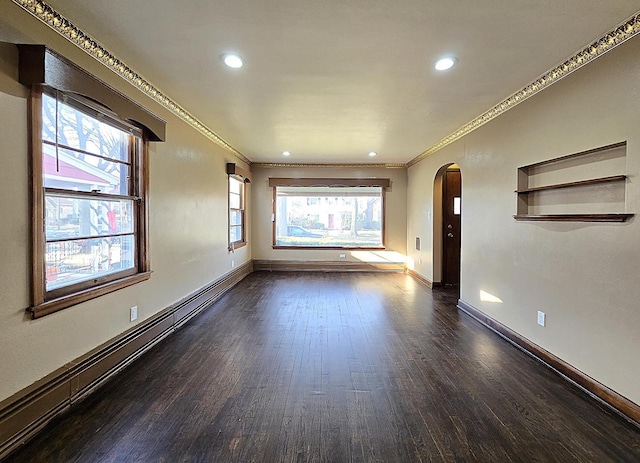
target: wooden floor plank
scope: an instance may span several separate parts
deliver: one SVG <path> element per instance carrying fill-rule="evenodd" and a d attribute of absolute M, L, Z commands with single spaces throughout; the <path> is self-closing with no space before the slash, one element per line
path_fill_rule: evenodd
<path fill-rule="evenodd" d="M 105 386 L 48 425 L 38 436 L 7 458 L 6 462 L 368 462 L 591 462 L 640 462 L 640 431 L 455 308 L 457 293 L 446 289 L 429 289 L 403 274 L 351 273 L 283 273 L 255 272 L 206 311 L 136 361 Z"/>

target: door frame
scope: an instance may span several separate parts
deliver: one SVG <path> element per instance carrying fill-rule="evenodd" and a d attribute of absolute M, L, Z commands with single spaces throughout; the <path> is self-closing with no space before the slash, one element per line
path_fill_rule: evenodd
<path fill-rule="evenodd" d="M 464 191 L 464 185 L 461 167 L 452 161 L 439 168 L 435 176 L 433 186 L 433 203 L 432 207 L 433 213 L 432 227 L 433 245 L 433 253 L 432 257 L 433 267 L 433 286 L 441 286 L 443 277 L 443 268 L 444 264 L 443 259 L 444 236 L 443 231 L 444 226 L 443 211 L 443 180 L 446 170 L 452 166 L 454 166 L 460 170 L 461 180 L 461 190 Z M 461 244 L 463 239 L 462 230 L 462 223 L 461 226 Z M 462 272 L 461 272 L 459 288 L 462 282 Z"/>

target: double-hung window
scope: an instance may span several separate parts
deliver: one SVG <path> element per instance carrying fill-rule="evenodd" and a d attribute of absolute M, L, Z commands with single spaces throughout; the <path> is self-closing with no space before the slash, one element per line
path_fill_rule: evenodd
<path fill-rule="evenodd" d="M 40 246 L 34 253 L 37 279 L 41 282 L 41 304 L 53 301 L 63 304 L 64 298 L 98 287 L 147 271 L 145 228 L 142 206 L 144 199 L 144 143 L 142 133 L 139 129 L 119 119 L 104 108 L 80 97 L 55 91 L 44 91 L 40 95 L 40 143 L 34 154 L 40 157 L 33 162 L 38 175 L 34 175 L 34 188 L 41 192 L 42 207 L 34 211 L 34 220 L 42 223 L 43 230 L 42 237 L 35 237 Z"/>
<path fill-rule="evenodd" d="M 31 142 L 32 290 L 31 316 L 39 317 L 145 280 L 150 276 L 147 231 L 148 148 L 149 136 L 158 141 L 164 138 L 164 122 L 96 79 L 42 46 L 22 46 L 21 51 L 21 83 L 31 86 L 30 107 Z M 88 95 L 105 98 L 118 112 L 113 111 L 92 97 L 80 96 L 86 91 Z M 56 88 L 51 82 L 68 90 L 63 91 Z M 31 72 L 41 66 L 43 72 Z M 125 120 L 122 113 L 132 117 Z"/>
<path fill-rule="evenodd" d="M 229 247 L 232 249 L 242 246 L 246 243 L 245 224 L 245 182 L 233 176 L 229 176 Z"/>
<path fill-rule="evenodd" d="M 137 273 L 139 266 L 139 245 L 136 236 L 139 232 L 138 215 L 139 202 L 142 198 L 140 188 L 141 179 L 137 173 L 141 162 L 142 136 L 140 131 L 71 96 L 55 92 L 42 94 L 42 183 L 44 198 L 45 247 L 44 251 L 45 287 L 48 297 L 62 296 L 94 285 Z"/>
<path fill-rule="evenodd" d="M 247 245 L 246 214 L 246 185 L 251 182 L 251 172 L 242 168 L 234 163 L 227 163 L 226 168 L 226 172 L 228 175 L 228 249 L 232 252 L 237 248 Z"/>

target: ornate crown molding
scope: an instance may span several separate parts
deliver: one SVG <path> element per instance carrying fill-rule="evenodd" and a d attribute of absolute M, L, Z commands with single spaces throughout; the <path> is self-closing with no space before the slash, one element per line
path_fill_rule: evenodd
<path fill-rule="evenodd" d="M 251 161 L 185 109 L 137 72 L 115 56 L 102 45 L 63 16 L 46 3 L 40 0 L 11 0 L 31 14 L 121 77 L 188 124 L 209 139 L 244 162 L 250 165 Z"/>
<path fill-rule="evenodd" d="M 490 109 L 439 141 L 425 151 L 408 162 L 406 168 L 413 165 L 457 140 L 502 114 L 570 74 L 640 33 L 640 10 L 627 20 L 581 50 L 576 53 L 556 67 L 548 71 L 520 90 L 505 99 Z"/>
<path fill-rule="evenodd" d="M 577 70 L 640 33 L 640 11 L 554 68 L 548 71 L 520 90 L 516 92 L 482 114 L 439 141 L 405 164 L 309 164 L 253 163 L 203 123 L 142 76 L 116 57 L 103 46 L 64 17 L 42 0 L 11 0 L 70 41 L 191 126 L 199 132 L 247 164 L 262 167 L 373 167 L 398 168 L 409 167 L 461 138 Z"/>
<path fill-rule="evenodd" d="M 356 163 L 352 164 L 340 163 L 331 164 L 327 163 L 324 164 L 316 163 L 265 163 L 252 162 L 251 167 L 270 168 L 406 168 L 406 164 L 402 163 L 384 163 L 372 164 L 374 163 L 360 164 Z"/>

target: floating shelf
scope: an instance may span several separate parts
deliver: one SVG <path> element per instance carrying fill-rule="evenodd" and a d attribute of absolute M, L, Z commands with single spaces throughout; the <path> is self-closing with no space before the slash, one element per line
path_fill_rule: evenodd
<path fill-rule="evenodd" d="M 572 159 L 599 153 L 610 150 L 621 148 L 626 148 L 626 141 L 616 143 L 592 149 L 563 156 L 527 165 L 522 167 L 521 169 L 530 168 L 535 168 L 547 165 L 561 162 L 566 161 Z"/>
<path fill-rule="evenodd" d="M 513 216 L 516 221 L 545 221 L 578 222 L 623 222 L 634 216 L 634 214 L 621 213 L 619 214 L 613 213 L 615 214 L 554 214 L 538 215 L 522 214 Z"/>
<path fill-rule="evenodd" d="M 626 175 L 618 175 L 612 176 L 585 180 L 551 185 L 542 186 L 538 187 L 534 187 L 522 190 L 516 190 L 515 192 L 519 194 L 525 194 L 549 190 L 596 184 L 623 181 L 627 178 Z"/>
<path fill-rule="evenodd" d="M 635 214 L 622 213 L 626 208 L 626 184 L 627 176 L 623 174 L 625 167 L 626 149 L 627 145 L 625 141 L 534 163 L 518 168 L 517 195 L 517 214 L 513 216 L 516 221 L 611 222 L 624 222 Z M 593 178 L 594 173 L 603 176 Z"/>

